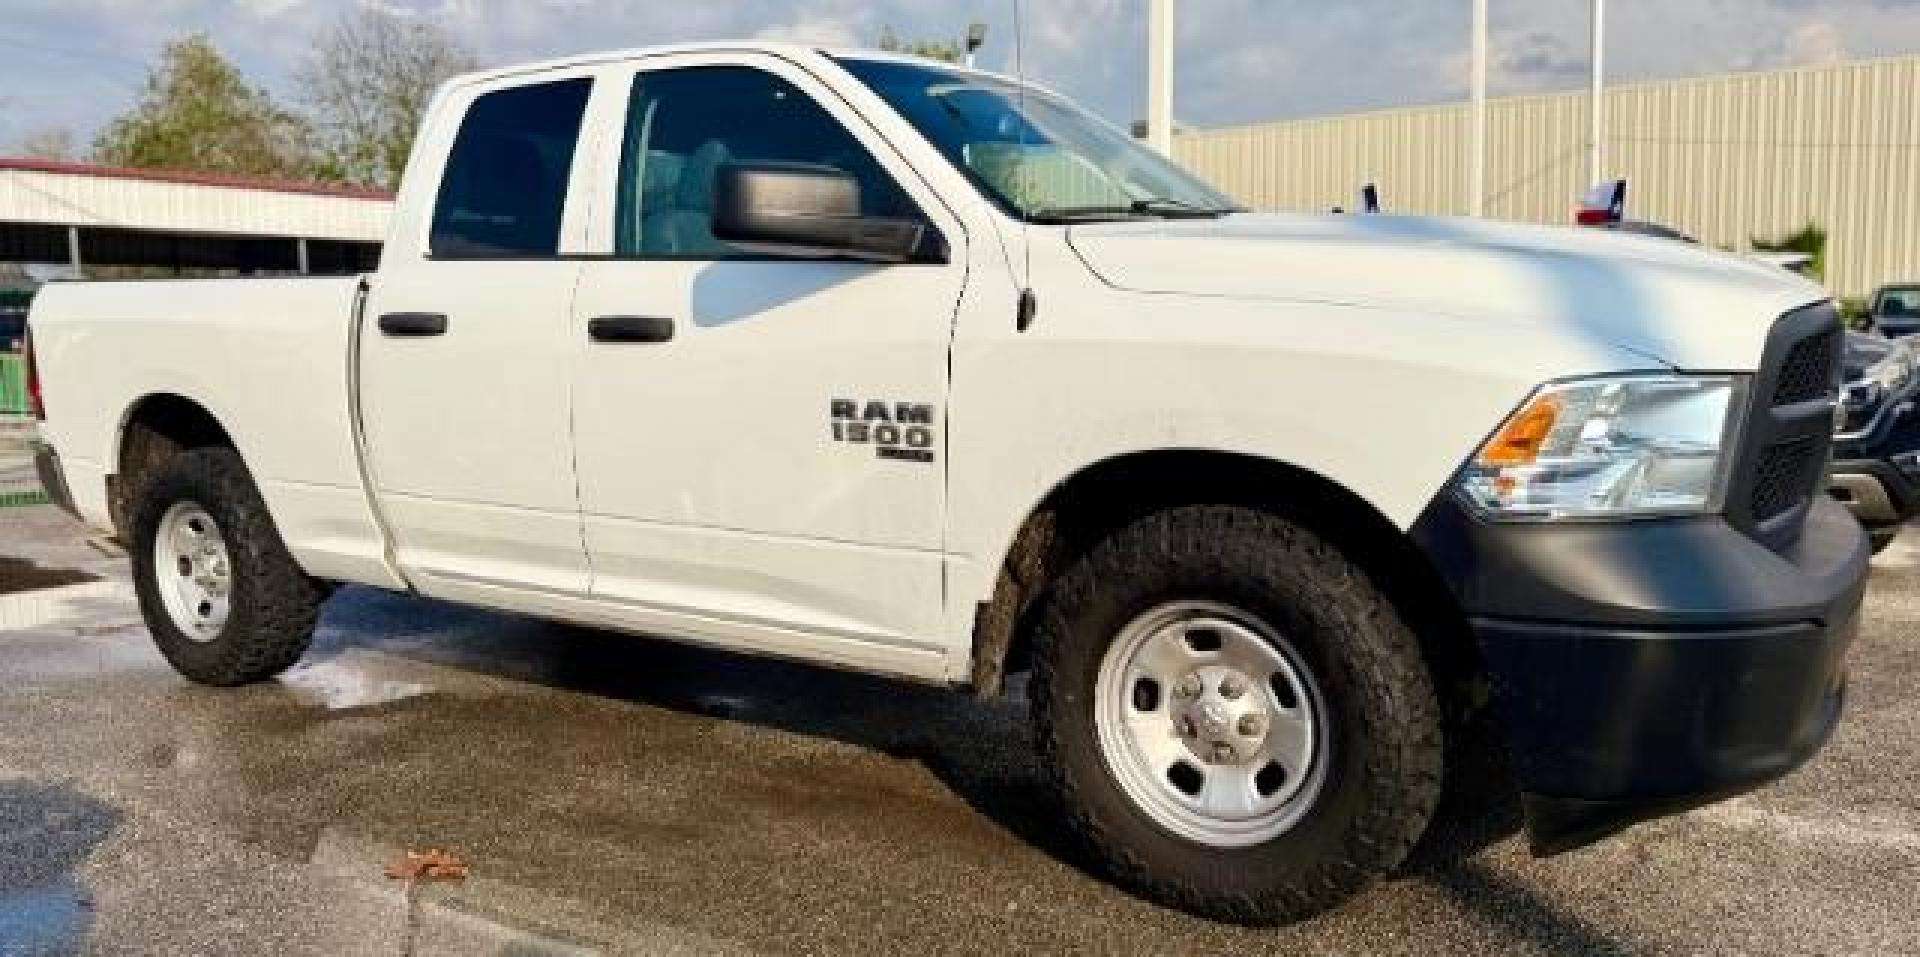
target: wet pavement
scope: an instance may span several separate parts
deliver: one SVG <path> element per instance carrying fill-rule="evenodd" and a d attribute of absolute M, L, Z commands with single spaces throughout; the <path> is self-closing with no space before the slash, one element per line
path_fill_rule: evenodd
<path fill-rule="evenodd" d="M 331 601 L 314 652 L 282 681 L 228 692 L 191 686 L 165 668 L 136 619 L 120 562 L 79 539 L 51 509 L 0 509 L 0 553 L 99 580 L 0 596 L 0 956 L 85 953 L 238 954 L 481 954 L 1020 953 L 1920 953 L 1920 547 L 1902 542 L 1878 562 L 1855 664 L 1849 718 L 1826 753 L 1783 783 L 1732 803 L 1641 827 L 1587 851 L 1537 862 L 1511 837 L 1470 852 L 1447 846 L 1334 914 L 1294 928 L 1250 930 L 1213 924 L 1137 901 L 1088 874 L 1040 794 L 1020 701 L 986 702 L 876 679 L 546 624 L 349 587 Z M 410 887 L 387 880 L 382 869 L 405 848 L 448 847 L 473 866 L 467 882 Z"/>

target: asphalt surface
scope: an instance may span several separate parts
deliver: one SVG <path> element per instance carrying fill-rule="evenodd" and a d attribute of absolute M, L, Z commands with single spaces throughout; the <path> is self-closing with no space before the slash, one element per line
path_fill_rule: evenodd
<path fill-rule="evenodd" d="M 1829 748 L 1805 769 L 1759 794 L 1639 828 L 1584 851 L 1539 862 L 1511 837 L 1486 845 L 1468 828 L 1333 915 L 1277 931 L 1220 926 L 1140 902 L 1089 874 L 1040 794 L 1021 701 L 989 703 L 887 681 L 584 631 L 350 587 L 330 602 L 314 652 L 282 681 L 228 692 L 191 686 L 168 671 L 137 622 L 119 558 L 83 540 L 55 511 L 0 509 L 0 554 L 86 581 L 0 594 L 0 956 L 85 953 L 197 954 L 948 953 L 1600 954 L 1619 953 L 1920 954 L 1920 544 L 1899 543 L 1877 563 L 1854 665 L 1850 714 Z M 405 886 L 382 872 L 405 848 L 449 848 L 472 866 L 466 882 Z M 1496 820 L 1511 813 L 1495 789 L 1462 801 Z"/>

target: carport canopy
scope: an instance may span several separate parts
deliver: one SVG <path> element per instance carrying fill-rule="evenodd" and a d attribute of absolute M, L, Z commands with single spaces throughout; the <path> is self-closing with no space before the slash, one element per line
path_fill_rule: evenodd
<path fill-rule="evenodd" d="M 117 168 L 33 159 L 0 158 L 0 262 L 65 264 L 77 272 L 89 265 L 295 273 L 343 273 L 370 270 L 376 263 L 392 205 L 391 193 L 360 188 L 199 173 Z"/>

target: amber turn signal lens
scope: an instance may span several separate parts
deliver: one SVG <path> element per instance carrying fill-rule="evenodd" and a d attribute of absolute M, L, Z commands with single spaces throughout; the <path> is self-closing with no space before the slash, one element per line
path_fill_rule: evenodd
<path fill-rule="evenodd" d="M 1538 396 L 1504 425 L 1483 447 L 1480 457 L 1481 464 L 1489 466 L 1522 466 L 1532 464 L 1537 458 L 1541 448 L 1550 434 L 1562 410 L 1561 399 L 1557 393 L 1546 393 Z"/>

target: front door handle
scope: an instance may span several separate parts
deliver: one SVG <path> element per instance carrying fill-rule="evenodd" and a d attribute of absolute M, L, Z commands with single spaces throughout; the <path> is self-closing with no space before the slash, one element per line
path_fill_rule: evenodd
<path fill-rule="evenodd" d="M 660 343 L 670 341 L 674 334 L 674 324 L 672 318 L 647 316 L 602 316 L 589 320 L 588 334 L 595 342 Z"/>
<path fill-rule="evenodd" d="M 398 337 L 421 337 L 442 335 L 447 331 L 448 321 L 447 316 L 439 313 L 400 312 L 384 314 L 379 318 L 378 325 L 384 335 Z"/>

